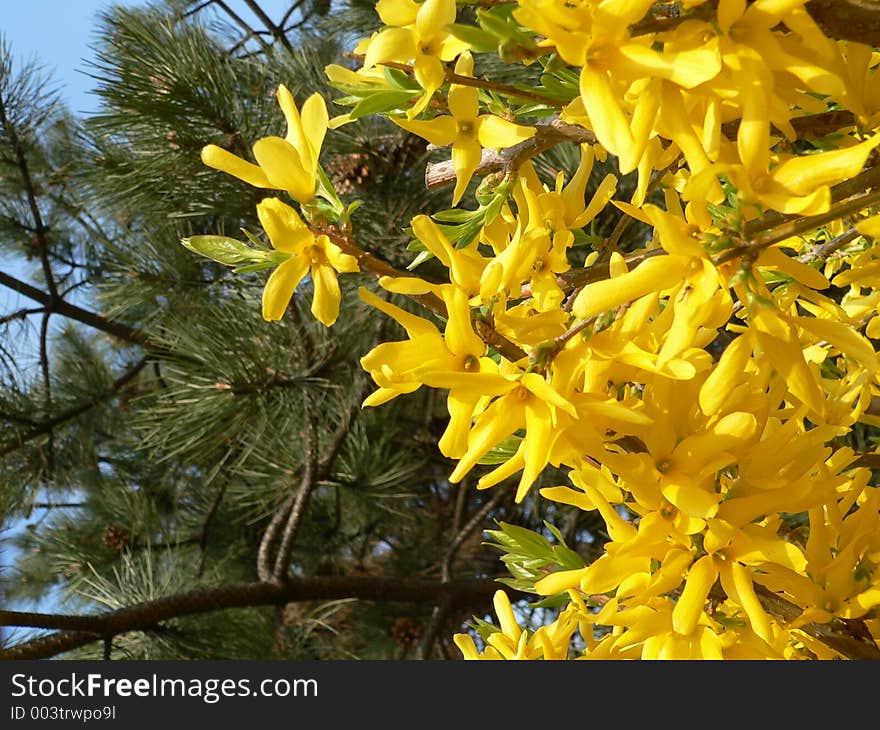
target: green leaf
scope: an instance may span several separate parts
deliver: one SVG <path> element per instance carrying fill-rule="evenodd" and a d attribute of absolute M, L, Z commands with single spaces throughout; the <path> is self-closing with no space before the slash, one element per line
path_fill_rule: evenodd
<path fill-rule="evenodd" d="M 350 113 L 352 119 L 358 119 L 362 117 L 405 107 L 410 99 L 414 96 L 414 92 L 399 90 L 378 92 L 364 98 L 358 102 Z"/>
<path fill-rule="evenodd" d="M 516 452 L 523 438 L 515 435 L 511 435 L 489 450 L 478 462 L 480 465 L 494 465 L 503 463 L 509 460 Z"/>
<path fill-rule="evenodd" d="M 468 43 L 471 47 L 472 52 L 479 53 L 487 53 L 497 50 L 498 44 L 498 38 L 490 32 L 470 25 L 455 23 L 445 27 L 455 37 Z"/>
<path fill-rule="evenodd" d="M 412 78 L 408 74 L 401 70 L 386 66 L 383 68 L 385 77 L 391 85 L 399 89 L 420 93 L 422 92 L 421 86 Z"/>
<path fill-rule="evenodd" d="M 267 261 L 259 263 L 254 263 L 234 268 L 233 272 L 237 274 L 242 273 L 248 273 L 274 267 L 278 263 L 271 261 Z"/>
<path fill-rule="evenodd" d="M 216 235 L 199 235 L 181 239 L 181 245 L 193 252 L 222 264 L 232 266 L 243 263 L 264 259 L 266 251 L 255 251 L 244 243 L 232 238 Z"/>

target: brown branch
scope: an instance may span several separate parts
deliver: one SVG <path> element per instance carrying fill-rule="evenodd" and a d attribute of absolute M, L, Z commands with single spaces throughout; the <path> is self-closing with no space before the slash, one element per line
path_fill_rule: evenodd
<path fill-rule="evenodd" d="M 837 39 L 860 42 L 872 46 L 880 45 L 880 4 L 875 0 L 809 0 L 805 8 L 827 36 Z"/>
<path fill-rule="evenodd" d="M 870 634 L 861 620 L 838 620 L 833 623 L 811 623 L 801 626 L 799 630 L 820 641 L 849 659 L 880 659 L 880 649 L 873 640 L 869 638 Z M 787 622 L 794 621 L 802 614 L 801 608 L 756 582 L 755 592 L 763 608 L 769 613 Z"/>
<path fill-rule="evenodd" d="M 62 300 L 53 301 L 51 295 L 12 276 L 0 271 L 0 284 L 9 288 L 39 303 L 52 312 L 75 320 L 132 344 L 149 345 L 148 339 L 145 334 L 124 324 L 110 320 L 100 315 Z"/>
<path fill-rule="evenodd" d="M 292 51 L 293 49 L 282 28 L 276 25 L 255 0 L 245 0 L 245 3 L 263 24 L 273 37 L 280 41 L 287 51 Z"/>
<path fill-rule="evenodd" d="M 0 317 L 0 325 L 3 325 L 18 319 L 26 319 L 28 316 L 41 313 L 46 310 L 42 307 L 36 308 L 23 308 L 2 317 Z"/>
<path fill-rule="evenodd" d="M 281 581 L 287 573 L 295 541 L 298 526 L 309 497 L 315 485 L 318 466 L 316 425 L 307 403 L 306 405 L 305 442 L 305 455 L 301 480 L 300 484 L 288 515 L 275 560 L 272 572 L 272 580 L 276 582 Z"/>
<path fill-rule="evenodd" d="M 514 86 L 475 77 L 459 75 L 448 69 L 445 72 L 444 84 L 448 83 L 488 90 L 557 108 L 565 105 L 556 98 L 543 95 L 535 92 L 524 90 Z M 413 65 L 392 61 L 383 61 L 379 65 L 403 71 L 414 78 Z M 354 59 L 362 62 L 366 57 L 362 54 L 348 54 Z"/>
<path fill-rule="evenodd" d="M 254 37 L 260 44 L 263 50 L 269 50 L 272 46 L 262 39 L 247 22 L 238 15 L 222 0 L 214 0 L 215 4 L 220 8 L 237 24 L 248 34 L 248 37 Z"/>
<path fill-rule="evenodd" d="M 51 309 L 46 309 L 42 316 L 39 340 L 39 359 L 41 372 L 43 380 L 44 401 L 43 402 L 45 413 L 52 413 L 52 400 L 51 377 L 48 353 L 48 327 L 51 314 Z M 55 470 L 54 428 L 50 426 L 48 430 L 48 437 L 46 445 L 47 456 L 46 477 L 51 480 Z"/>
<path fill-rule="evenodd" d="M 831 202 L 836 203 L 848 199 L 855 195 L 865 193 L 870 188 L 880 186 L 880 164 L 870 168 L 855 177 L 831 187 Z M 762 216 L 746 222 L 743 227 L 744 236 L 753 237 L 760 232 L 769 230 L 787 222 L 805 220 L 800 216 L 783 214 L 776 211 L 772 211 Z"/>
<path fill-rule="evenodd" d="M 0 93 L 0 123 L 5 131 L 15 156 L 16 164 L 19 170 L 26 197 L 29 210 L 34 223 L 33 228 L 38 247 L 42 270 L 51 301 L 57 301 L 59 297 L 48 256 L 48 242 L 47 235 L 48 229 L 43 220 L 37 199 L 36 189 L 31 174 L 24 147 L 13 124 L 6 113 L 6 102 Z"/>
<path fill-rule="evenodd" d="M 875 469 L 880 468 L 880 453 L 861 453 L 847 468 L 854 468 L 861 467 Z M 869 408 L 866 412 L 870 410 Z"/>
<path fill-rule="evenodd" d="M 691 20 L 700 20 L 709 21 L 715 18 L 717 7 L 717 2 L 708 2 L 698 6 L 688 13 L 675 15 L 669 14 L 670 6 L 666 4 L 656 3 L 649 13 L 641 20 L 629 26 L 629 32 L 632 37 L 650 34 L 660 33 L 672 30 L 679 26 L 683 22 Z"/>
<path fill-rule="evenodd" d="M 535 125 L 536 132 L 535 136 L 512 147 L 499 151 L 483 149 L 481 161 L 475 171 L 478 176 L 500 171 L 509 172 L 513 171 L 527 160 L 564 141 L 575 143 L 587 143 L 592 144 L 597 141 L 594 133 L 580 126 L 566 124 L 560 121 L 558 114 Z M 428 189 L 455 182 L 456 178 L 452 160 L 426 165 L 425 182 Z"/>
<path fill-rule="evenodd" d="M 823 262 L 830 256 L 844 246 L 857 238 L 861 235 L 855 228 L 851 228 L 830 240 L 817 245 L 797 258 L 800 263 Z"/>
<path fill-rule="evenodd" d="M 257 551 L 257 574 L 261 581 L 268 582 L 272 579 L 271 559 L 281 526 L 286 522 L 295 499 L 295 494 L 290 492 L 279 507 L 263 534 Z"/>
<path fill-rule="evenodd" d="M 217 490 L 207 513 L 202 523 L 198 537 L 198 542 L 200 553 L 199 562 L 196 571 L 196 576 L 201 577 L 204 571 L 206 560 L 209 528 L 214 518 L 217 513 L 225 495 L 229 483 L 227 479 L 223 478 L 221 485 Z"/>
<path fill-rule="evenodd" d="M 447 599 L 451 608 L 482 607 L 490 602 L 499 585 L 492 579 L 471 579 L 446 582 L 376 577 L 310 577 L 290 579 L 283 583 L 237 583 L 181 593 L 94 616 L 64 616 L 0 611 L 0 626 L 28 626 L 63 629 L 57 633 L 32 639 L 0 651 L 0 660 L 48 658 L 100 640 L 127 632 L 152 629 L 162 622 L 176 618 L 234 608 L 280 605 L 301 601 L 321 601 L 351 598 L 368 601 L 437 604 Z"/>
<path fill-rule="evenodd" d="M 880 203 L 880 190 L 866 190 L 834 205 L 825 213 L 812 216 L 798 217 L 787 221 L 741 244 L 728 249 L 713 260 L 717 266 L 744 255 L 752 255 L 774 244 L 794 236 L 808 232 L 837 219 L 856 213 L 870 206 Z"/>

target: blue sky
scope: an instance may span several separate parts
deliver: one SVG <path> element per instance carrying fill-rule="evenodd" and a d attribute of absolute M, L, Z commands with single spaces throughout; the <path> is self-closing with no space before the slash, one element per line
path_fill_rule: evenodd
<path fill-rule="evenodd" d="M 62 96 L 75 113 L 86 113 L 94 109 L 94 104 L 88 94 L 92 82 L 84 72 L 85 66 L 84 60 L 90 53 L 89 46 L 93 39 L 93 30 L 98 13 L 113 3 L 108 0 L 6 0 L 3 4 L 3 16 L 0 22 L 0 31 L 5 37 L 17 59 L 35 58 L 46 67 L 60 87 Z M 134 6 L 146 4 L 129 0 L 121 4 Z"/>
<path fill-rule="evenodd" d="M 53 77 L 61 86 L 62 95 L 74 113 L 86 114 L 95 110 L 95 104 L 89 93 L 93 81 L 84 72 L 87 67 L 85 61 L 90 55 L 90 45 L 94 39 L 93 31 L 98 14 L 109 6 L 116 4 L 134 7 L 148 5 L 145 0 L 24 0 L 2 0 L 2 16 L 0 20 L 0 32 L 11 45 L 16 58 L 36 57 L 52 73 Z M 259 0 L 259 4 L 270 18 L 278 22 L 294 0 Z M 259 26 L 244 0 L 226 0 L 228 6 L 244 19 Z"/>

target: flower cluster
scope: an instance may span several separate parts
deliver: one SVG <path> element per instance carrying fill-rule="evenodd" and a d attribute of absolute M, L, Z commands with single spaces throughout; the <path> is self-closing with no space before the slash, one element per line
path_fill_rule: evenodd
<path fill-rule="evenodd" d="M 553 623 L 533 630 L 520 626 L 504 592 L 494 598 L 500 629 L 486 633 L 483 651 L 464 633 L 454 639 L 466 658 L 836 658 L 848 656 L 845 643 L 826 640 L 833 627 L 853 627 L 866 651 L 880 655 L 880 493 L 871 481 L 874 452 L 856 453 L 852 433 L 878 424 L 871 400 L 880 393 L 877 313 L 880 306 L 880 195 L 870 188 L 880 129 L 879 55 L 870 47 L 828 38 L 800 0 L 687 0 L 658 16 L 654 0 L 519 0 L 478 9 L 476 25 L 458 25 L 454 0 L 381 0 L 376 7 L 384 27 L 359 45 L 363 68 L 327 70 L 352 102 L 375 99 L 369 110 L 451 152 L 454 209 L 464 199 L 474 176 L 502 170 L 478 187 L 476 210 L 453 209 L 415 217 L 411 230 L 421 250 L 448 270 L 447 282 L 429 282 L 410 272 L 372 271 L 386 292 L 435 302 L 434 312 L 419 317 L 362 287 L 361 298 L 400 323 L 406 339 L 380 344 L 360 360 L 379 388 L 364 403 L 373 407 L 423 387 L 446 390 L 449 422 L 438 449 L 457 463 L 448 478 L 457 483 L 493 453 L 494 469 L 480 472 L 478 489 L 517 479 L 517 501 L 529 495 L 602 515 L 609 539 L 600 559 L 534 578 L 534 594 L 561 598 L 565 606 Z M 282 261 L 266 285 L 264 317 L 277 320 L 301 278 L 312 273 L 316 318 L 331 325 L 340 306 L 336 273 L 359 269 L 352 239 L 319 232 L 279 199 L 261 202 L 259 217 Z M 301 117 L 285 89 L 278 95 L 290 129 L 286 139 L 269 137 L 254 144 L 255 165 L 209 145 L 203 160 L 255 186 L 283 190 L 307 206 L 321 179 L 316 159 L 326 129 L 361 117 L 364 105 L 330 123 L 319 97 L 307 100 Z M 512 86 L 474 76 L 475 58 L 495 53 L 537 69 L 534 87 Z M 552 180 L 542 179 L 532 161 L 557 143 L 578 145 L 580 165 Z M 599 216 L 619 215 L 618 230 L 633 221 L 651 232 L 638 248 L 618 251 L 618 237 L 595 237 L 590 224 Z M 620 179 L 632 172 L 638 180 L 628 200 L 614 200 Z M 548 464 L 568 474 L 566 484 L 539 486 Z M 616 164 L 618 171 L 590 184 L 597 159 Z M 376 70 L 392 67 L 409 80 Z"/>

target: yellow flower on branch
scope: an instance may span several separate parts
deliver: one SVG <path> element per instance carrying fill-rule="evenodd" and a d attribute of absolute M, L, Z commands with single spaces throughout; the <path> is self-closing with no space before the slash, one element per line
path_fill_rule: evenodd
<path fill-rule="evenodd" d="M 454 23 L 456 16 L 456 5 L 454 0 L 426 0 L 420 4 L 410 0 L 378 0 L 376 10 L 386 27 L 359 45 L 358 52 L 366 52 L 363 69 L 368 70 L 377 64 L 390 61 L 407 63 L 412 61 L 415 78 L 424 90 L 424 94 L 407 113 L 408 118 L 412 119 L 424 110 L 433 95 L 445 82 L 444 62 L 453 60 L 469 47 L 468 43 L 457 38 L 447 31 L 446 27 Z"/>
<path fill-rule="evenodd" d="M 210 144 L 204 147 L 201 153 L 201 160 L 208 166 L 228 173 L 256 187 L 285 190 L 297 201 L 302 204 L 310 202 L 315 194 L 319 155 L 328 126 L 329 120 L 325 102 L 316 92 L 305 101 L 301 114 L 286 86 L 280 85 L 277 92 L 278 100 L 287 122 L 288 130 L 285 138 L 271 136 L 260 139 L 253 146 L 253 153 L 258 164 L 251 163 L 216 145 Z"/>
<path fill-rule="evenodd" d="M 582 616 L 588 612 L 582 602 L 572 595 L 572 603 L 550 624 L 539 628 L 533 633 L 519 626 L 508 597 L 504 591 L 498 590 L 493 599 L 493 605 L 500 624 L 500 630 L 489 634 L 486 640 L 487 646 L 481 654 L 478 650 L 472 638 L 467 634 L 455 634 L 454 641 L 466 660 L 563 660 L 567 658 L 573 637 L 580 627 Z"/>
<path fill-rule="evenodd" d="M 453 285 L 439 285 L 430 289 L 444 300 L 448 317 L 443 336 L 434 324 L 383 300 L 363 287 L 359 294 L 364 301 L 395 319 L 407 332 L 409 340 L 380 343 L 361 359 L 361 365 L 373 378 L 379 388 L 364 401 L 364 406 L 380 405 L 402 394 L 413 392 L 423 385 L 445 387 L 446 378 L 455 377 L 457 381 L 448 388 L 447 404 L 450 420 L 437 446 L 446 457 L 459 458 L 467 449 L 467 438 L 476 404 L 493 390 L 486 390 L 486 377 L 491 386 L 496 368 L 494 362 L 485 357 L 486 345 L 474 332 L 470 320 L 470 310 L 464 292 Z M 392 291 L 397 280 L 384 280 L 380 282 Z M 444 384 L 436 385 L 438 376 Z"/>
<path fill-rule="evenodd" d="M 294 209 L 276 198 L 266 198 L 257 207 L 258 217 L 269 238 L 272 245 L 277 251 L 289 254 L 289 258 L 280 264 L 270 276 L 264 289 L 262 300 L 262 312 L 265 320 L 280 320 L 296 288 L 306 275 L 310 273 L 314 289 L 311 311 L 317 319 L 328 327 L 337 320 L 341 296 L 336 274 L 340 272 L 358 272 L 358 264 L 353 256 L 346 254 L 325 235 L 316 236 Z"/>
<path fill-rule="evenodd" d="M 476 88 L 452 83 L 448 97 L 449 108 L 452 116 L 441 116 L 429 121 L 391 118 L 399 126 L 439 146 L 452 145 L 452 159 L 456 180 L 452 203 L 453 207 L 459 202 L 480 162 L 483 148 L 497 149 L 511 147 L 534 136 L 534 128 L 516 124 L 491 114 L 479 114 L 479 93 Z M 473 56 L 467 51 L 457 61 L 455 71 L 459 76 L 473 76 Z"/>

